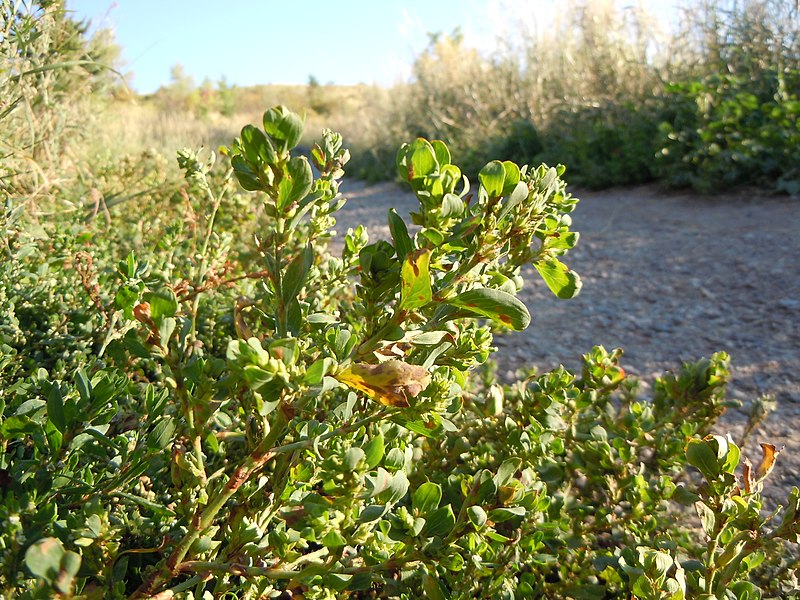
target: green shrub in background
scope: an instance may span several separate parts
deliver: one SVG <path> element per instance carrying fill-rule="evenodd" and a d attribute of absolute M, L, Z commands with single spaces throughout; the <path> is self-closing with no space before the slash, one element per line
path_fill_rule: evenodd
<path fill-rule="evenodd" d="M 571 3 L 563 7 L 544 31 L 509 31 L 494 53 L 485 55 L 468 46 L 458 32 L 450 36 L 434 36 L 428 49 L 416 59 L 410 84 L 394 91 L 404 99 L 383 105 L 380 118 L 393 125 L 393 136 L 364 138 L 355 128 L 346 132 L 353 141 L 356 172 L 373 179 L 391 177 L 391 150 L 398 140 L 419 135 L 446 140 L 467 173 L 474 174 L 493 156 L 518 162 L 564 162 L 570 166 L 570 178 L 584 186 L 599 188 L 658 180 L 672 186 L 689 186 L 703 192 L 734 185 L 756 185 L 784 193 L 798 193 L 798 176 L 793 153 L 798 137 L 797 110 L 800 31 L 797 4 L 792 0 L 687 3 L 674 32 L 662 32 L 645 11 L 598 0 Z"/>
<path fill-rule="evenodd" d="M 182 205 L 163 204 L 157 230 L 139 230 L 122 253 L 130 227 L 141 219 L 122 204 L 110 209 L 113 221 L 70 219 L 32 229 L 24 212 L 13 209 L 4 216 L 0 291 L 5 315 L 0 360 L 0 594 L 26 598 L 203 598 L 220 597 L 559 598 L 755 598 L 796 589 L 797 558 L 785 544 L 800 533 L 796 488 L 782 511 L 762 513 L 760 493 L 776 454 L 768 444 L 761 462 L 739 473 L 740 451 L 727 437 L 710 434 L 723 409 L 728 357 L 720 354 L 657 380 L 651 399 L 640 398 L 619 364 L 621 351 L 592 350 L 578 375 L 559 369 L 502 386 L 489 369 L 469 375 L 491 356 L 494 330 L 527 328 L 531 316 L 519 299 L 521 266 L 531 263 L 554 294 L 566 299 L 578 293 L 581 280 L 559 260 L 577 241 L 569 216 L 577 201 L 567 193 L 559 169 L 491 161 L 480 172 L 473 191 L 442 142 L 419 139 L 400 148 L 395 167 L 419 198 L 415 235 L 396 211 L 388 214 L 391 239 L 371 241 L 363 226 L 348 232 L 340 256 L 327 249 L 336 212 L 345 201 L 337 191 L 348 156 L 339 136 L 327 130 L 311 152 L 317 179 L 306 159 L 291 153 L 303 133 L 302 119 L 281 106 L 264 113 L 263 127 L 246 126 L 221 162 L 184 150 L 178 160 L 187 177 Z M 246 208 L 253 215 L 255 236 L 237 234 L 231 218 Z M 694 506 L 701 519 L 699 531 L 682 514 L 680 504 Z M 685 474 L 690 464 L 704 479 Z"/>
<path fill-rule="evenodd" d="M 658 157 L 658 173 L 668 182 L 675 185 L 688 185 L 700 191 L 707 192 L 724 187 L 746 184 L 767 186 L 786 193 L 800 194 L 800 171 L 797 165 L 796 151 L 800 144 L 800 71 L 778 73 L 773 70 L 764 72 L 762 82 L 749 81 L 740 76 L 724 75 L 668 86 L 665 101 L 670 113 L 661 125 L 662 142 Z"/>
<path fill-rule="evenodd" d="M 604 188 L 616 185 L 635 185 L 651 181 L 655 178 L 653 157 L 657 149 L 658 131 L 657 125 L 659 113 L 657 103 L 653 102 L 639 106 L 629 102 L 624 105 L 561 111 L 554 116 L 552 123 L 543 136 L 543 149 L 535 155 L 535 160 L 547 162 L 559 156 L 570 166 L 571 178 L 575 183 L 593 188 Z"/>

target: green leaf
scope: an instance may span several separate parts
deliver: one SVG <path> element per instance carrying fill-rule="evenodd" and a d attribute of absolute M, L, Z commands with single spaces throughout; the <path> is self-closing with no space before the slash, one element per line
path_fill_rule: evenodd
<path fill-rule="evenodd" d="M 423 530 L 424 535 L 445 537 L 450 533 L 455 526 L 456 522 L 452 508 L 449 504 L 431 512 L 428 516 L 425 527 Z"/>
<path fill-rule="evenodd" d="M 385 446 L 383 434 L 379 434 L 368 442 L 363 448 L 366 458 L 366 466 L 371 469 L 376 467 L 381 461 L 385 452 Z"/>
<path fill-rule="evenodd" d="M 249 165 L 244 157 L 240 155 L 236 155 L 231 158 L 231 165 L 234 169 L 234 173 L 242 188 L 248 191 L 258 191 L 264 189 L 258 178 L 258 176 Z"/>
<path fill-rule="evenodd" d="M 451 547 L 451 552 L 441 558 L 440 564 L 449 571 L 459 571 L 463 570 L 465 561 L 462 555 L 458 551 L 453 551 L 453 547 Z"/>
<path fill-rule="evenodd" d="M 279 185 L 277 201 L 277 206 L 280 211 L 286 208 L 306 197 L 311 189 L 313 182 L 313 173 L 310 165 L 305 157 L 293 157 L 286 164 L 283 177 Z"/>
<path fill-rule="evenodd" d="M 343 465 L 347 471 L 355 471 L 358 467 L 366 458 L 366 454 L 363 449 L 356 447 L 350 447 L 345 453 L 343 461 Z"/>
<path fill-rule="evenodd" d="M 425 516 L 432 511 L 438 508 L 440 502 L 442 497 L 442 490 L 440 485 L 430 482 L 426 482 L 419 486 L 414 492 L 412 496 L 412 507 L 418 511 L 421 516 Z"/>
<path fill-rule="evenodd" d="M 722 467 L 723 471 L 730 473 L 734 473 L 739 465 L 740 455 L 740 450 L 737 445 L 731 442 L 729 443 Z"/>
<path fill-rule="evenodd" d="M 55 587 L 64 594 L 71 594 L 73 590 L 74 582 L 80 568 L 81 562 L 81 555 L 71 551 L 66 551 L 61 562 L 61 571 L 55 583 Z"/>
<path fill-rule="evenodd" d="M 402 469 L 405 463 L 405 452 L 399 448 L 395 447 L 396 448 L 391 448 L 386 456 L 384 463 L 387 469 L 394 470 Z"/>
<path fill-rule="evenodd" d="M 411 165 L 411 169 L 410 173 L 414 179 L 425 177 L 429 175 L 438 169 L 438 165 L 436 159 L 434 150 L 430 143 L 425 140 L 420 138 L 412 144 Z"/>
<path fill-rule="evenodd" d="M 406 474 L 402 471 L 398 471 L 392 476 L 386 491 L 382 495 L 383 499 L 388 503 L 392 503 L 397 502 L 405 496 L 408 490 L 409 484 Z"/>
<path fill-rule="evenodd" d="M 549 288 L 559 299 L 569 299 L 575 297 L 580 292 L 582 285 L 580 278 L 577 274 L 555 258 L 551 258 L 545 261 L 535 262 L 534 266 Z"/>
<path fill-rule="evenodd" d="M 246 158 L 251 164 L 256 165 L 260 163 L 274 163 L 277 158 L 274 147 L 270 141 L 261 130 L 251 125 L 246 125 L 241 132 L 242 149 Z"/>
<path fill-rule="evenodd" d="M 496 523 L 501 523 L 516 518 L 524 517 L 526 511 L 523 506 L 514 506 L 516 507 L 504 508 L 498 508 L 490 511 L 489 515 L 489 519 Z"/>
<path fill-rule="evenodd" d="M 681 484 L 675 488 L 671 497 L 672 500 L 684 506 L 690 506 L 699 501 L 700 497 L 696 494 L 686 489 L 685 485 Z"/>
<path fill-rule="evenodd" d="M 91 401 L 92 386 L 84 369 L 78 369 L 75 374 L 75 383 L 82 401 L 87 404 Z"/>
<path fill-rule="evenodd" d="M 384 469 L 379 467 L 373 476 L 373 474 L 368 474 L 365 479 L 367 486 L 367 490 L 364 492 L 366 497 L 373 497 L 379 495 L 387 489 L 391 481 L 391 474 Z"/>
<path fill-rule="evenodd" d="M 133 319 L 132 309 L 139 298 L 139 291 L 133 286 L 124 285 L 116 292 L 114 303 L 117 309 L 125 311 L 127 318 Z"/>
<path fill-rule="evenodd" d="M 431 279 L 429 269 L 430 249 L 420 249 L 409 254 L 403 263 L 401 271 L 402 280 L 400 310 L 409 310 L 421 307 L 429 303 L 432 297 Z"/>
<path fill-rule="evenodd" d="M 405 222 L 398 214 L 394 208 L 390 208 L 389 213 L 388 222 L 395 249 L 397 256 L 400 260 L 404 260 L 407 255 L 414 250 L 414 246 L 409 234 Z"/>
<path fill-rule="evenodd" d="M 440 210 L 440 216 L 443 218 L 453 218 L 458 217 L 464 212 L 465 206 L 464 202 L 455 194 L 449 193 L 444 195 L 442 202 L 442 206 Z"/>
<path fill-rule="evenodd" d="M 54 382 L 48 395 L 47 404 L 47 412 L 48 418 L 59 432 L 63 434 L 67 430 L 67 425 L 64 407 L 64 402 L 60 387 L 58 382 Z"/>
<path fill-rule="evenodd" d="M 29 571 L 36 577 L 52 583 L 57 579 L 61 569 L 61 562 L 65 553 L 64 549 L 60 541 L 56 538 L 48 537 L 39 540 L 31 545 L 27 550 L 25 554 L 25 564 Z"/>
<path fill-rule="evenodd" d="M 47 404 L 46 401 L 42 400 L 38 398 L 32 398 L 25 401 L 19 405 L 14 413 L 15 416 L 23 416 L 28 414 L 33 413 Z"/>
<path fill-rule="evenodd" d="M 173 317 L 164 317 L 159 325 L 159 330 L 160 344 L 162 348 L 166 349 L 171 338 L 177 326 L 177 320 Z"/>
<path fill-rule="evenodd" d="M 480 172 L 478 176 L 480 183 L 486 190 L 490 198 L 496 198 L 503 195 L 504 185 L 506 173 L 505 168 L 502 162 L 495 160 L 487 164 Z"/>
<path fill-rule="evenodd" d="M 41 426 L 27 417 L 12 416 L 5 419 L 0 426 L 0 435 L 7 440 L 37 435 L 41 439 Z"/>
<path fill-rule="evenodd" d="M 417 138 L 415 141 L 401 150 L 402 156 L 399 156 L 399 170 L 402 177 L 410 182 L 416 179 L 421 179 L 431 174 L 436 171 L 438 166 L 434 149 L 432 145 L 423 138 Z"/>
<path fill-rule="evenodd" d="M 470 522 L 478 529 L 484 526 L 487 520 L 487 515 L 485 511 L 482 507 L 476 505 L 468 508 L 467 512 Z"/>
<path fill-rule="evenodd" d="M 309 243 L 301 253 L 295 256 L 289 265 L 282 280 L 282 298 L 285 304 L 288 304 L 295 299 L 304 285 L 314 259 L 314 251 Z"/>
<path fill-rule="evenodd" d="M 521 459 L 515 457 L 507 460 L 502 463 L 493 479 L 494 484 L 499 488 L 507 484 L 519 469 L 521 465 Z"/>
<path fill-rule="evenodd" d="M 704 531 L 708 536 L 713 536 L 715 529 L 716 517 L 714 511 L 703 502 L 698 500 L 694 505 L 701 522 L 701 525 Z"/>
<path fill-rule="evenodd" d="M 436 438 L 442 433 L 443 429 L 440 423 L 436 421 L 436 414 L 432 413 L 429 420 L 416 420 L 409 418 L 401 413 L 391 416 L 391 421 L 400 425 L 413 432 L 428 438 Z"/>
<path fill-rule="evenodd" d="M 720 470 L 720 466 L 716 451 L 707 440 L 693 439 L 689 441 L 686 451 L 686 455 L 688 463 L 695 467 L 709 480 L 715 479 L 719 474 Z"/>
<path fill-rule="evenodd" d="M 448 300 L 448 304 L 468 312 L 489 318 L 517 331 L 524 330 L 530 323 L 531 319 L 530 314 L 524 304 L 516 297 L 506 292 L 487 288 L 478 288 L 461 293 L 455 297 Z"/>
<path fill-rule="evenodd" d="M 437 346 L 440 344 L 446 339 L 450 340 L 454 342 L 455 339 L 452 333 L 448 331 L 434 331 L 418 333 L 419 330 L 410 333 L 416 334 L 408 341 L 415 346 Z"/>
<path fill-rule="evenodd" d="M 666 551 L 653 549 L 647 553 L 645 560 L 645 567 L 650 575 L 654 572 L 660 577 L 665 577 L 674 563 L 673 559 Z"/>
<path fill-rule="evenodd" d="M 366 523 L 375 521 L 381 518 L 388 510 L 388 505 L 368 505 L 360 513 L 358 520 L 359 523 Z"/>
<path fill-rule="evenodd" d="M 526 182 L 519 181 L 515 186 L 504 202 L 503 206 L 498 215 L 498 220 L 502 220 L 505 216 L 509 214 L 513 208 L 528 198 L 529 192 Z"/>
<path fill-rule="evenodd" d="M 339 548 L 344 546 L 347 544 L 347 540 L 339 533 L 334 529 L 332 529 L 320 540 L 323 546 L 327 548 Z"/>
<path fill-rule="evenodd" d="M 328 374 L 333 366 L 335 365 L 335 361 L 329 357 L 324 357 L 315 361 L 307 370 L 303 380 L 308 385 L 317 385 L 321 383 L 324 376 Z"/>
<path fill-rule="evenodd" d="M 426 573 L 422 577 L 423 589 L 426 597 L 430 600 L 447 600 L 448 597 L 442 585 L 436 577 Z"/>
<path fill-rule="evenodd" d="M 157 322 L 161 317 L 173 317 L 177 312 L 179 307 L 177 298 L 173 290 L 165 287 L 153 292 L 148 292 L 143 295 L 144 300 L 150 304 L 150 314 L 153 320 Z"/>
<path fill-rule="evenodd" d="M 264 128 L 267 134 L 277 141 L 283 142 L 280 149 L 284 151 L 295 147 L 301 139 L 304 127 L 304 122 L 297 114 L 291 111 L 284 106 L 279 106 L 265 111 L 263 118 Z"/>
<path fill-rule="evenodd" d="M 164 450 L 171 441 L 176 428 L 174 421 L 171 417 L 163 417 L 152 429 L 147 438 L 147 448 L 153 451 Z"/>
<path fill-rule="evenodd" d="M 356 573 L 350 580 L 347 587 L 347 591 L 362 591 L 369 590 L 372 586 L 373 580 L 373 576 L 372 572 L 362 572 L 360 573 Z"/>
<path fill-rule="evenodd" d="M 55 426 L 51 421 L 45 422 L 44 430 L 47 441 L 53 454 L 57 454 L 61 448 L 63 443 L 63 435 Z"/>
<path fill-rule="evenodd" d="M 436 247 L 440 246 L 444 242 L 445 238 L 444 233 L 434 228 L 425 228 L 420 231 L 420 235 L 430 242 L 429 246 L 430 245 Z"/>
<path fill-rule="evenodd" d="M 436 160 L 441 170 L 442 167 L 451 163 L 451 155 L 449 150 L 444 142 L 440 140 L 434 140 L 430 142 L 435 154 Z"/>
<path fill-rule="evenodd" d="M 520 182 L 520 170 L 517 164 L 510 161 L 504 161 L 503 164 L 504 171 L 503 196 L 510 194 Z"/>

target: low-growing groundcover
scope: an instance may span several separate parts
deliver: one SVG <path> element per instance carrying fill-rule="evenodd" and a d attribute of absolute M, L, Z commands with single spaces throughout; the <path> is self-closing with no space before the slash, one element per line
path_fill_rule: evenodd
<path fill-rule="evenodd" d="M 421 201 L 409 223 L 393 210 L 387 216 L 392 239 L 372 241 L 363 226 L 347 232 L 340 256 L 329 251 L 336 211 L 345 203 L 338 190 L 348 156 L 339 135 L 326 130 L 307 158 L 292 153 L 304 129 L 300 117 L 281 106 L 266 111 L 262 127 L 248 125 L 221 157 L 185 150 L 177 158 L 187 177 L 184 189 L 139 213 L 124 206 L 106 221 L 80 211 L 57 220 L 38 220 L 10 199 L 3 214 L 0 275 L 0 596 L 30 598 L 732 598 L 789 597 L 797 592 L 800 493 L 795 488 L 780 510 L 762 511 L 761 491 L 778 453 L 768 442 L 752 465 L 727 436 L 711 433 L 725 405 L 728 356 L 721 353 L 662 376 L 645 399 L 620 365 L 621 350 L 591 349 L 580 372 L 527 373 L 511 384 L 500 384 L 491 366 L 493 333 L 528 328 L 532 315 L 518 299 L 523 265 L 532 264 L 555 295 L 567 299 L 580 292 L 580 278 L 560 260 L 579 240 L 569 217 L 577 202 L 566 190 L 561 167 L 520 167 L 510 162 L 489 161 L 472 187 L 441 142 L 418 139 L 400 148 L 396 167 Z"/>

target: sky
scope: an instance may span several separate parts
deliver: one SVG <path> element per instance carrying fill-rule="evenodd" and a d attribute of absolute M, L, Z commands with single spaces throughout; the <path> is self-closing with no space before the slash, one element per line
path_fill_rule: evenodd
<path fill-rule="evenodd" d="M 430 33 L 450 33 L 459 27 L 470 45 L 489 47 L 503 23 L 519 10 L 508 7 L 522 6 L 521 12 L 534 12 L 522 0 L 228 0 L 67 0 L 67 7 L 77 18 L 90 20 L 93 26 L 113 29 L 117 43 L 123 48 L 124 71 L 132 72 L 131 87 L 141 94 L 151 93 L 169 82 L 171 67 L 179 63 L 198 85 L 206 78 L 216 82 L 224 76 L 228 83 L 242 86 L 260 84 L 307 84 L 311 75 L 321 84 L 349 85 L 362 83 L 388 86 L 408 78 L 413 58 L 427 47 Z M 535 5 L 549 4 L 551 0 L 536 0 Z"/>

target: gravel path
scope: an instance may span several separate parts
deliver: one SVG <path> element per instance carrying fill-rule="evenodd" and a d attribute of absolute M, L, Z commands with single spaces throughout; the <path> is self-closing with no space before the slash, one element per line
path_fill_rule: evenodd
<path fill-rule="evenodd" d="M 624 367 L 647 383 L 662 372 L 722 349 L 731 355 L 731 380 L 728 396 L 744 402 L 744 408 L 726 414 L 719 428 L 720 433 L 729 432 L 738 439 L 749 403 L 765 392 L 777 398 L 777 409 L 754 434 L 745 451 L 756 463 L 760 457 L 758 442 L 769 442 L 786 447 L 771 478 L 775 490 L 767 486 L 767 495 L 779 498 L 793 485 L 800 485 L 800 434 L 795 430 L 800 417 L 800 201 L 782 197 L 767 197 L 746 193 L 709 197 L 677 193 L 666 194 L 650 186 L 601 192 L 573 191 L 582 200 L 573 214 L 573 229 L 582 233 L 578 246 L 564 260 L 581 275 L 584 285 L 579 297 L 568 301 L 557 300 L 535 274 L 529 271 L 521 297 L 533 315 L 532 325 L 523 333 L 495 338 L 501 365 L 510 370 L 524 364 L 547 370 L 560 364 L 577 369 L 580 355 L 597 345 L 625 348 Z M 339 230 L 362 223 L 368 226 L 371 239 L 390 237 L 386 219 L 390 206 L 404 216 L 417 205 L 414 195 L 393 184 L 368 185 L 350 182 L 342 189 L 349 200 L 339 216 Z"/>

